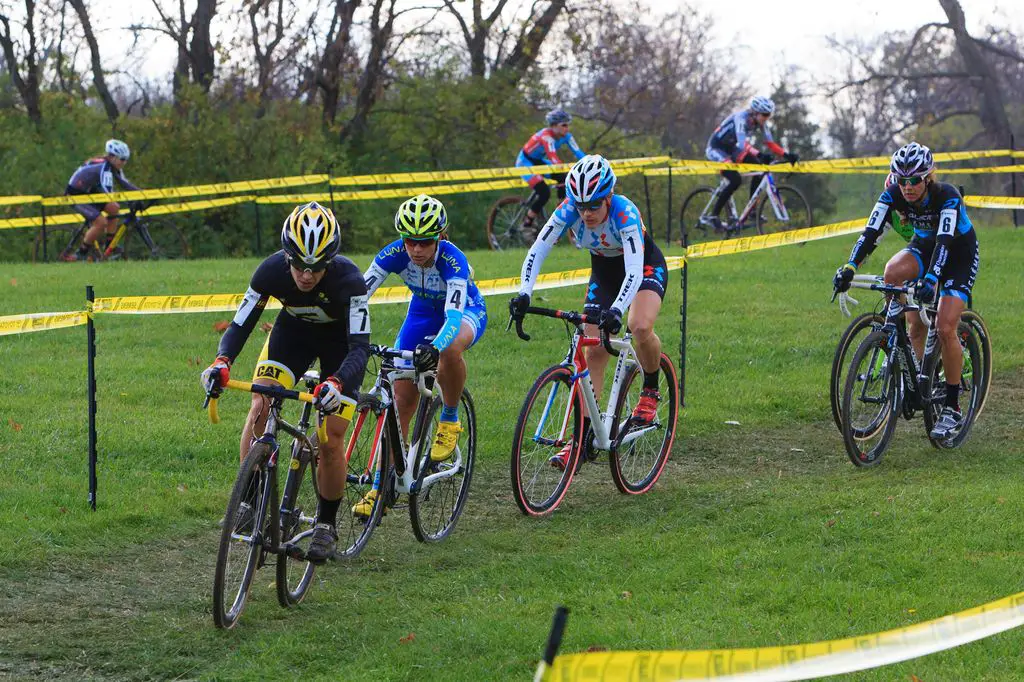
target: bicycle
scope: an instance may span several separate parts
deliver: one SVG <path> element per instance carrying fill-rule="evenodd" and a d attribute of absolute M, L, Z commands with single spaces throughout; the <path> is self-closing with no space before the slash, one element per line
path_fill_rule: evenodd
<path fill-rule="evenodd" d="M 190 246 L 179 228 L 168 220 L 140 215 L 145 210 L 141 202 L 132 202 L 128 214 L 121 221 L 107 248 L 100 248 L 97 242 L 90 247 L 88 258 L 93 262 L 115 260 L 181 259 L 191 257 Z M 33 262 L 42 262 L 46 243 L 51 240 L 60 247 L 56 260 L 60 261 L 77 252 L 78 246 L 89 226 L 89 221 L 85 220 L 77 226 L 67 225 L 49 227 L 36 233 L 33 250 Z"/>
<path fill-rule="evenodd" d="M 595 462 L 600 451 L 608 451 L 612 479 L 621 493 L 635 495 L 648 492 L 659 478 L 667 462 L 676 432 L 679 406 L 677 375 L 671 360 L 665 353 L 661 354 L 659 386 L 665 391 L 655 420 L 647 425 L 637 423 L 631 416 L 644 380 L 628 328 L 621 339 L 587 337 L 582 327 L 584 323 L 597 324 L 596 317 L 584 313 L 529 307 L 525 313 L 564 320 L 569 339 L 569 349 L 562 362 L 542 371 L 525 397 L 514 431 L 511 461 L 511 476 L 515 502 L 523 514 L 536 517 L 550 514 L 562 501 L 584 457 Z M 606 410 L 602 413 L 592 384 L 583 348 L 600 345 L 617 359 Z M 550 457 L 571 443 L 570 450 L 563 469 L 549 464 Z M 523 318 L 514 318 L 517 336 L 527 341 L 531 338 L 523 331 Z M 590 424 L 585 431 L 585 416 Z"/>
<path fill-rule="evenodd" d="M 745 177 L 761 175 L 761 180 L 742 211 L 737 213 L 734 192 L 727 203 L 729 219 L 721 238 L 740 236 L 752 214 L 755 218 L 754 225 L 758 234 L 764 234 L 813 226 L 813 217 L 810 205 L 800 190 L 794 187 L 776 184 L 773 174 L 768 170 L 741 174 Z M 708 227 L 705 223 L 712 214 L 712 210 L 721 192 L 730 184 L 724 177 L 717 187 L 701 186 L 690 193 L 683 202 L 680 214 L 680 234 L 689 234 L 688 230 L 693 227 L 701 231 L 704 238 L 708 237 Z M 772 167 L 782 162 L 771 162 Z"/>
<path fill-rule="evenodd" d="M 965 311 L 958 326 L 958 336 L 964 352 L 960 384 L 962 393 L 968 397 L 961 428 L 945 439 L 933 439 L 929 434 L 937 421 L 945 400 L 945 377 L 939 350 L 937 331 L 934 323 L 929 326 L 924 356 L 919 362 L 907 333 L 905 314 L 920 313 L 922 306 L 901 301 L 899 296 L 914 296 L 914 287 L 869 283 L 866 288 L 891 296 L 886 306 L 885 322 L 879 329 L 871 331 L 857 347 L 847 373 L 841 405 L 841 431 L 849 459 L 857 466 L 873 466 L 879 463 L 894 434 L 899 414 L 910 420 L 919 410 L 923 414 L 926 432 L 933 447 L 945 449 L 958 447 L 965 441 L 986 400 L 991 370 L 991 353 L 978 331 L 986 333 L 984 323 L 974 311 Z M 934 322 L 935 307 L 925 307 L 925 314 Z"/>
<path fill-rule="evenodd" d="M 851 348 L 856 348 L 866 335 L 884 324 L 885 319 L 877 306 L 874 311 L 863 313 L 853 319 L 841 335 L 834 354 L 830 378 L 830 399 L 833 418 L 837 428 L 842 432 L 841 411 L 842 389 L 845 385 L 847 362 L 846 358 Z M 991 343 L 987 328 L 980 315 L 972 310 L 973 300 L 969 296 L 962 318 L 975 329 L 981 343 L 982 354 L 986 369 L 986 376 L 991 376 Z M 871 284 L 883 284 L 885 279 L 881 275 L 859 274 L 854 276 L 850 288 L 868 289 Z M 838 301 L 840 309 L 846 317 L 851 317 L 850 304 L 858 306 L 859 302 L 847 293 L 838 293 Z M 923 311 L 919 311 L 923 322 L 930 326 L 930 319 Z M 884 303 L 885 297 L 879 300 Z"/>
<path fill-rule="evenodd" d="M 393 361 L 397 359 L 412 360 L 413 351 L 402 351 L 385 346 L 371 345 L 371 355 L 381 358 L 374 386 L 360 396 L 346 453 L 349 465 L 345 493 L 350 506 L 365 504 L 371 508 L 362 515 L 349 514 L 344 543 L 348 547 L 338 553 L 351 557 L 357 555 L 366 544 L 388 509 L 396 509 L 400 495 L 407 496 L 411 524 L 415 537 L 422 542 L 439 542 L 453 531 L 466 503 L 476 457 L 477 427 L 474 403 L 468 389 L 463 389 L 459 406 L 463 430 L 451 459 L 433 462 L 430 453 L 442 406 L 435 373 L 397 368 Z M 417 406 L 410 444 L 402 437 L 392 383 L 405 379 L 414 380 L 421 396 Z M 339 548 L 342 544 L 341 514 L 339 515 Z"/>
<path fill-rule="evenodd" d="M 310 393 L 234 380 L 229 380 L 227 388 L 261 394 L 271 399 L 264 434 L 253 442 L 241 465 L 229 499 L 222 527 L 214 578 L 213 601 L 213 619 L 218 628 L 230 629 L 236 625 L 245 607 L 255 572 L 265 565 L 268 555 L 276 556 L 276 591 L 280 605 L 287 608 L 303 601 L 312 582 L 316 566 L 304 558 L 315 526 L 318 502 L 317 466 L 320 442 L 327 442 L 322 413 L 318 415 L 319 426 L 314 437 L 309 436 L 313 397 Z M 293 437 L 284 488 L 279 500 L 277 476 L 279 449 L 277 434 L 280 429 Z M 298 400 L 304 403 L 298 423 L 294 426 L 280 418 L 284 400 Z M 219 422 L 216 397 L 207 393 L 206 405 L 211 423 Z M 310 391 L 320 381 L 317 372 L 308 372 L 302 378 Z"/>
<path fill-rule="evenodd" d="M 538 215 L 530 228 L 524 228 L 523 224 L 526 218 L 528 210 L 538 197 L 537 192 L 532 189 L 525 197 L 519 196 L 508 196 L 500 198 L 489 210 L 487 224 L 487 235 L 489 249 L 498 251 L 514 248 L 528 248 L 535 240 L 537 235 L 547 220 L 549 215 L 545 206 Z M 559 183 L 554 186 L 557 191 L 564 187 L 564 183 Z"/>

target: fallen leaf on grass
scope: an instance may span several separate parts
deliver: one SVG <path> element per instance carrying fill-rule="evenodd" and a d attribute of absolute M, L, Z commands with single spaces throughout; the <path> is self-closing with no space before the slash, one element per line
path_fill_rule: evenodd
<path fill-rule="evenodd" d="M 799 453 L 804 453 L 805 451 L 804 449 L 792 447 L 791 449 L 790 447 L 790 452 Z"/>
<path fill-rule="evenodd" d="M 62 514 L 66 514 L 68 510 L 67 509 L 65 506 L 61 506 L 60 509 L 60 513 Z"/>
<path fill-rule="evenodd" d="M 623 599 L 631 599 L 632 597 L 632 592 L 628 591 L 623 591 L 620 596 Z"/>
<path fill-rule="evenodd" d="M 177 490 L 180 492 L 185 492 L 188 490 L 188 486 L 184 484 L 181 484 L 177 485 Z"/>
<path fill-rule="evenodd" d="M 23 428 L 22 424 L 15 422 L 13 419 L 9 418 L 9 424 L 12 429 L 16 432 L 20 432 Z"/>
<path fill-rule="evenodd" d="M 922 682 L 924 681 L 920 678 L 913 674 L 911 674 L 910 677 L 911 678 L 911 682 Z"/>
<path fill-rule="evenodd" d="M 1006 501 L 1004 497 L 1001 497 L 997 498 L 997 504 L 1004 504 Z"/>
<path fill-rule="evenodd" d="M 273 325 L 267 322 L 261 322 L 260 327 L 264 332 L 268 333 L 273 329 Z"/>
<path fill-rule="evenodd" d="M 12 287 L 16 287 L 18 284 L 17 279 L 15 278 L 11 278 L 10 280 L 10 284 Z"/>
<path fill-rule="evenodd" d="M 876 511 L 873 511 L 872 514 L 874 517 L 878 517 L 880 516 L 880 512 Z"/>
<path fill-rule="evenodd" d="M 415 640 L 415 632 L 411 632 L 406 636 L 399 638 L 399 643 L 404 644 L 412 642 Z"/>
<path fill-rule="evenodd" d="M 741 422 L 733 420 L 732 420 L 728 420 L 724 422 L 726 425 L 730 425 L 739 426 Z"/>
<path fill-rule="evenodd" d="M 833 518 L 828 520 L 825 525 L 830 528 L 834 526 L 835 525 L 837 521 Z"/>
<path fill-rule="evenodd" d="M 230 322 L 221 320 L 223 321 L 218 321 L 213 324 L 213 329 L 218 332 L 222 333 L 228 329 Z"/>

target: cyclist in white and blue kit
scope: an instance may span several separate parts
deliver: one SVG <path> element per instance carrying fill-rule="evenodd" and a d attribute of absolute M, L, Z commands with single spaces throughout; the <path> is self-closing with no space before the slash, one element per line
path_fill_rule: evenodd
<path fill-rule="evenodd" d="M 462 429 L 459 419 L 458 406 L 468 371 L 462 354 L 483 336 L 487 322 L 485 302 L 472 278 L 472 271 L 463 252 L 447 239 L 448 219 L 443 203 L 423 193 L 402 203 L 395 216 L 395 227 L 400 237 L 380 251 L 363 276 L 370 297 L 390 274 L 398 274 L 413 294 L 405 320 L 394 343 L 398 349 L 415 351 L 413 364 L 420 372 L 437 368 L 437 381 L 443 393 L 444 405 L 431 452 L 432 461 L 442 461 L 451 457 Z M 406 436 L 420 396 L 412 381 L 395 381 L 394 390 L 401 427 Z M 358 516 L 368 516 L 373 504 L 371 498 L 360 501 L 352 510 Z"/>

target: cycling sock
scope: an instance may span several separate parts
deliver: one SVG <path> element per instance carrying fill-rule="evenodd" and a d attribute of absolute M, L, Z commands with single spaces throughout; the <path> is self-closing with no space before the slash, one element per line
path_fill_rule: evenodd
<path fill-rule="evenodd" d="M 454 422 L 458 422 L 458 406 L 450 407 L 444 404 L 441 414 L 440 421 Z"/>
<path fill-rule="evenodd" d="M 959 385 L 951 385 L 947 383 L 946 387 L 945 406 L 952 408 L 959 412 L 960 410 L 958 401 L 960 386 Z"/>
<path fill-rule="evenodd" d="M 656 371 L 649 373 L 645 371 L 644 374 L 643 389 L 658 390 L 658 382 L 660 370 L 656 370 Z"/>
<path fill-rule="evenodd" d="M 319 511 L 317 517 L 317 521 L 321 523 L 326 523 L 336 527 L 337 515 L 342 499 L 328 500 L 321 495 L 319 497 Z"/>

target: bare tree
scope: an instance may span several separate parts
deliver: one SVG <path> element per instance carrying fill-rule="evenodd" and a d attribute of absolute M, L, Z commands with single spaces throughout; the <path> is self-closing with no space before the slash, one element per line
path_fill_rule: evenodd
<path fill-rule="evenodd" d="M 340 137 L 342 141 L 352 137 L 358 137 L 365 131 L 369 114 L 380 95 L 384 85 L 385 68 L 388 61 L 388 54 L 394 31 L 394 21 L 400 13 L 395 10 L 396 0 L 375 0 L 370 23 L 370 48 L 364 68 L 358 82 L 358 91 L 354 115 L 349 122 L 342 130 Z"/>
<path fill-rule="evenodd" d="M 335 9 L 327 36 L 326 44 L 316 69 L 316 84 L 322 92 L 323 102 L 323 119 L 325 124 L 333 124 L 337 115 L 340 89 L 342 80 L 342 65 L 353 57 L 354 51 L 352 44 L 352 29 L 356 10 L 361 5 L 361 0 L 335 0 Z"/>
<path fill-rule="evenodd" d="M 217 0 L 196 0 L 196 6 L 191 17 L 187 17 L 184 0 L 178 1 L 178 17 L 174 17 L 161 6 L 160 0 L 151 0 L 161 20 L 161 26 L 152 28 L 171 37 L 176 43 L 178 52 L 173 81 L 173 90 L 176 102 L 180 102 L 180 96 L 184 86 L 190 82 L 197 84 L 204 92 L 208 92 L 214 79 L 216 70 L 215 51 L 211 35 L 211 25 L 216 12 Z"/>
<path fill-rule="evenodd" d="M 23 44 L 12 31 L 10 17 L 5 13 L 0 13 L 0 48 L 3 52 L 5 62 L 15 86 L 25 106 L 30 120 L 37 125 L 42 124 L 42 113 L 40 103 L 41 69 L 41 60 L 38 54 L 36 20 L 36 0 L 25 0 L 25 18 L 23 32 L 27 45 Z"/>
<path fill-rule="evenodd" d="M 74 9 L 79 18 L 90 53 L 94 86 L 102 102 L 108 118 L 115 127 L 120 113 L 107 85 L 103 68 L 97 40 L 89 16 L 88 9 L 84 0 L 68 0 Z"/>

